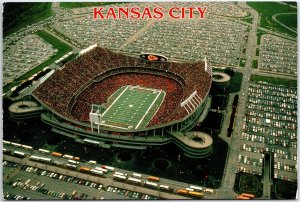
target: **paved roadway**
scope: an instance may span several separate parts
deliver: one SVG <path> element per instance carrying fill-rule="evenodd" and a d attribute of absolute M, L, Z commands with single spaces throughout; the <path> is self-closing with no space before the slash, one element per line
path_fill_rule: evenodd
<path fill-rule="evenodd" d="M 230 95 L 229 100 L 229 104 L 227 109 L 228 113 L 224 122 L 228 125 L 223 125 L 221 137 L 225 138 L 229 145 L 228 154 L 223 178 L 222 183 L 222 187 L 218 191 L 217 198 L 228 199 L 233 199 L 237 194 L 233 191 L 235 180 L 235 170 L 238 160 L 238 154 L 240 149 L 240 145 L 243 143 L 241 139 L 242 128 L 243 124 L 243 118 L 245 113 L 246 105 L 246 99 L 248 92 L 249 83 L 250 77 L 252 73 L 252 61 L 255 56 L 256 52 L 257 38 L 256 34 L 257 30 L 259 16 L 258 16 L 257 12 L 250 8 L 251 15 L 253 16 L 253 22 L 251 25 L 251 29 L 249 32 L 245 55 L 246 60 L 245 67 L 241 69 L 243 76 L 241 87 L 239 94 L 239 98 L 237 110 L 233 128 L 234 129 L 230 139 L 226 137 L 231 113 L 231 108 L 233 100 L 234 94 Z M 246 2 L 238 2 L 243 7 L 247 7 Z"/>

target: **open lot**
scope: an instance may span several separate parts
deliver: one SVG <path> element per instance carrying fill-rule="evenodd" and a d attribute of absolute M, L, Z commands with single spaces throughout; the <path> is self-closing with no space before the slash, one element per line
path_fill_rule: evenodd
<path fill-rule="evenodd" d="M 260 15 L 260 26 L 264 28 L 287 34 L 287 35 L 296 36 L 295 33 L 292 32 L 286 29 L 272 20 L 272 16 L 277 14 L 280 13 L 296 13 L 297 9 L 290 6 L 275 2 L 247 2 L 247 6 L 248 5 L 257 11 Z M 293 20 L 293 22 L 297 22 L 297 18 L 295 15 Z"/>
<path fill-rule="evenodd" d="M 297 87 L 297 80 L 292 80 L 280 78 L 274 77 L 270 77 L 258 75 L 252 74 L 250 80 L 253 82 L 266 82 L 270 84 L 276 85 L 280 85 L 288 87 Z"/>
<path fill-rule="evenodd" d="M 6 36 L 16 31 L 29 25 L 33 24 L 49 17 L 53 15 L 53 13 L 51 9 L 51 3 L 45 3 L 47 2 L 39 3 L 23 3 L 17 2 L 19 3 L 5 3 L 3 17 L 3 31 L 4 36 Z"/>

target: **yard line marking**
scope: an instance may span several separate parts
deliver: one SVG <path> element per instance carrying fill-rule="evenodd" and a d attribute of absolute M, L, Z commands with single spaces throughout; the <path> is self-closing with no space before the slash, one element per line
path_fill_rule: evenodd
<path fill-rule="evenodd" d="M 122 92 L 121 94 L 120 92 L 120 94 L 113 102 L 105 111 L 102 115 L 102 118 L 105 114 L 113 105 L 124 93 L 128 88 L 130 86 L 127 86 Z"/>
<path fill-rule="evenodd" d="M 137 129 L 143 120 L 150 110 L 160 95 L 162 91 L 161 89 L 160 91 L 155 98 L 145 113 L 141 119 L 138 124 L 135 128 L 136 129 Z"/>

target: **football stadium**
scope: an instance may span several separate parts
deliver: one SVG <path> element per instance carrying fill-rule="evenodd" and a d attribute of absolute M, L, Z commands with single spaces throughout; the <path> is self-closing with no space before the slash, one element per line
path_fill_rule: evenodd
<path fill-rule="evenodd" d="M 208 95 L 212 81 L 212 68 L 206 60 L 193 63 L 170 62 L 163 56 L 151 54 L 144 54 L 134 57 L 110 51 L 99 47 L 96 44 L 79 52 L 77 58 L 65 64 L 42 83 L 33 91 L 32 96 L 43 106 L 42 121 L 51 126 L 54 132 L 73 138 L 78 142 L 96 145 L 100 147 L 108 148 L 113 147 L 139 149 L 145 149 L 150 145 L 160 146 L 173 142 L 181 149 L 186 156 L 193 158 L 202 158 L 212 154 L 212 140 L 204 133 L 189 132 L 197 123 L 204 119 L 209 109 L 211 100 Z"/>

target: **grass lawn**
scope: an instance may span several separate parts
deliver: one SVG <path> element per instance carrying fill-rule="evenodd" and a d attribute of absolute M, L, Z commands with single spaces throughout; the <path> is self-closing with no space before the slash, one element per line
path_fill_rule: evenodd
<path fill-rule="evenodd" d="M 19 3 L 16 2 L 12 3 L 4 3 L 3 22 L 3 29 L 4 37 L 7 36 L 12 33 L 18 31 L 18 30 L 27 26 L 48 18 L 53 15 L 51 8 L 52 3 L 45 2 L 41 3 L 32 3 L 34 2 L 26 3 Z"/>
<path fill-rule="evenodd" d="M 251 17 L 245 17 L 241 19 L 242 21 L 252 24 L 253 22 L 253 18 Z"/>
<path fill-rule="evenodd" d="M 260 26 L 264 28 L 272 30 L 278 32 L 287 34 L 291 36 L 296 37 L 296 34 L 286 29 L 272 20 L 272 16 L 279 13 L 286 13 L 297 12 L 297 9 L 289 6 L 274 2 L 247 2 L 247 6 L 248 5 L 254 9 L 261 15 L 260 22 Z M 297 19 L 296 14 L 295 16 L 291 16 L 285 17 L 289 20 L 297 23 Z"/>
<path fill-rule="evenodd" d="M 260 51 L 258 47 L 256 50 L 256 56 L 259 56 L 259 53 Z"/>
<path fill-rule="evenodd" d="M 258 61 L 257 60 L 253 60 L 252 63 L 252 68 L 253 68 L 257 69 L 258 67 Z"/>
<path fill-rule="evenodd" d="M 263 81 L 277 85 L 281 85 L 291 87 L 296 87 L 297 85 L 297 80 L 290 80 L 281 78 L 271 77 L 256 75 L 252 75 L 250 79 L 250 80 L 255 82 L 262 81 Z"/>
<path fill-rule="evenodd" d="M 51 27 L 48 25 L 43 26 L 49 31 L 53 33 L 55 35 L 63 39 L 73 45 L 77 47 L 80 46 L 80 42 L 79 44 L 76 40 L 72 39 L 71 39 L 57 30 L 52 27 Z"/>
<path fill-rule="evenodd" d="M 116 4 L 121 2 L 61 2 L 60 5 L 61 8 L 65 8 L 68 9 L 84 7 L 99 6 L 107 5 L 112 4 Z"/>
<path fill-rule="evenodd" d="M 7 92 L 9 90 L 14 86 L 18 85 L 22 80 L 29 78 L 29 77 L 43 69 L 45 67 L 53 63 L 53 62 L 61 57 L 68 52 L 72 50 L 73 49 L 69 46 L 65 44 L 58 39 L 47 33 L 43 31 L 38 31 L 36 34 L 42 38 L 44 39 L 44 41 L 50 44 L 55 48 L 59 50 L 58 51 L 57 54 L 52 56 L 47 60 L 36 67 L 27 72 L 15 80 L 15 82 L 8 84 L 3 87 L 3 92 Z"/>
<path fill-rule="evenodd" d="M 293 29 L 297 29 L 297 14 L 282 14 L 277 16 L 276 15 L 276 19 L 285 25 Z"/>
<path fill-rule="evenodd" d="M 241 58 L 240 61 L 239 66 L 241 67 L 245 67 L 245 62 L 246 62 L 245 58 Z"/>
<path fill-rule="evenodd" d="M 229 93 L 235 93 L 239 91 L 240 91 L 240 89 L 243 77 L 243 74 L 239 72 L 235 71 L 233 76 L 231 76 L 230 86 L 230 90 Z"/>
<path fill-rule="evenodd" d="M 260 45 L 261 40 L 261 36 L 264 34 L 268 34 L 266 32 L 258 30 L 257 33 L 257 45 Z"/>

